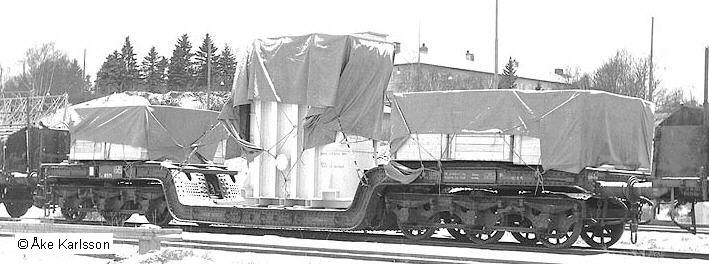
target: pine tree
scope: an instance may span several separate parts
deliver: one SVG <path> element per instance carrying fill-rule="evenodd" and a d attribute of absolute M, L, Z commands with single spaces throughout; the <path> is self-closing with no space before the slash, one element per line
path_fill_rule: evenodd
<path fill-rule="evenodd" d="M 516 69 L 518 65 L 518 62 L 510 57 L 503 71 L 502 77 L 498 84 L 498 89 L 517 89 L 516 79 L 517 79 L 516 73 Z"/>
<path fill-rule="evenodd" d="M 230 90 L 232 86 L 237 63 L 235 58 L 230 49 L 228 45 L 225 44 L 225 46 L 221 53 L 217 62 L 217 67 L 216 67 L 218 75 L 217 79 L 217 83 L 221 89 L 219 90 Z"/>
<path fill-rule="evenodd" d="M 177 42 L 168 66 L 168 87 L 169 89 L 185 91 L 189 86 L 192 80 L 192 64 L 191 60 L 192 56 L 191 49 L 192 47 L 189 41 L 187 34 L 183 34 L 178 40 Z"/>
<path fill-rule="evenodd" d="M 208 65 L 208 51 L 211 50 L 211 76 L 212 86 L 216 80 L 217 82 L 218 72 L 216 69 L 217 63 L 219 59 L 219 54 L 217 54 L 217 48 L 214 44 L 209 34 L 206 34 L 202 44 L 199 48 L 195 55 L 196 65 L 195 63 L 196 69 L 196 85 L 199 87 L 206 87 L 207 83 Z"/>
<path fill-rule="evenodd" d="M 122 55 L 115 50 L 112 54 L 108 55 L 105 61 L 98 72 L 96 78 L 95 86 L 97 91 L 102 94 L 107 94 L 111 93 L 116 92 L 120 89 L 121 84 L 120 73 L 123 67 L 120 57 Z"/>
<path fill-rule="evenodd" d="M 142 83 L 146 86 L 148 91 L 158 93 L 162 92 L 166 84 L 166 72 L 167 62 L 165 58 L 157 53 L 155 47 L 151 47 L 147 55 L 143 59 L 141 69 L 140 76 Z"/>
<path fill-rule="evenodd" d="M 123 67 L 120 73 L 121 84 L 120 87 L 119 92 L 131 90 L 134 90 L 136 84 L 139 76 L 138 75 L 137 61 L 135 57 L 136 55 L 128 37 L 126 37 L 123 47 L 122 47 L 119 59 Z"/>

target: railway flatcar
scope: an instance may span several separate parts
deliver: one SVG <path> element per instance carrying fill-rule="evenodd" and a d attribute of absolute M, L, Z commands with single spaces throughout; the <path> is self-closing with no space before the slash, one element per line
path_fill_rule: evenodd
<path fill-rule="evenodd" d="M 52 199 L 49 206 L 59 206 L 68 219 L 80 220 L 88 210 L 98 210 L 110 223 L 121 224 L 131 213 L 143 213 L 152 223 L 165 224 L 172 219 L 200 224 L 215 224 L 259 228 L 321 230 L 398 230 L 410 239 L 425 239 L 442 229 L 461 241 L 483 244 L 495 243 L 508 231 L 522 244 L 540 243 L 549 248 L 568 248 L 580 237 L 593 248 L 607 248 L 619 240 L 628 223 L 635 234 L 643 205 L 649 203 L 652 193 L 650 174 L 653 131 L 653 115 L 649 101 L 594 91 L 458 91 L 394 94 L 387 98 L 385 92 L 393 69 L 394 43 L 368 36 L 315 34 L 256 40 L 238 65 L 231 97 L 219 115 L 220 129 L 227 131 L 213 141 L 203 141 L 205 133 L 214 129 L 217 118 L 185 119 L 186 115 L 171 115 L 150 109 L 135 113 L 125 109 L 104 109 L 92 111 L 93 117 L 84 116 L 72 132 L 72 154 L 67 162 L 41 165 L 39 176 L 43 183 L 41 192 Z M 228 140 L 248 166 L 233 170 L 211 162 L 211 145 Z M 161 122 L 136 121 L 156 117 Z M 180 154 L 169 158 L 165 153 Z"/>
<path fill-rule="evenodd" d="M 166 106 L 140 105 L 122 106 L 82 106 L 69 109 L 71 119 L 65 121 L 71 134 L 71 142 L 67 159 L 43 163 L 39 172 L 39 184 L 36 192 L 47 200 L 44 208 L 48 210 L 60 209 L 65 219 L 74 222 L 82 221 L 88 212 L 97 211 L 110 225 L 121 225 L 135 213 L 144 215 L 151 223 L 165 226 L 172 218 L 167 208 L 164 192 L 159 180 L 151 176 L 166 164 L 202 171 L 226 170 L 223 163 L 226 153 L 226 130 L 217 123 L 218 112 Z M 200 175 L 215 185 L 225 182 L 211 182 L 213 175 Z M 203 189 L 194 187 L 189 192 L 199 192 Z"/>

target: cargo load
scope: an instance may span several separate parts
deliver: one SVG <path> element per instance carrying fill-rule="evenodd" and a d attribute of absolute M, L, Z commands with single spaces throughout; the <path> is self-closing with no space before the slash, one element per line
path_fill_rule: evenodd
<path fill-rule="evenodd" d="M 394 45 L 384 39 L 378 40 L 355 35 L 309 34 L 311 35 L 258 39 L 247 49 L 246 56 L 238 63 L 231 99 L 225 106 L 220 116 L 234 137 L 240 137 L 241 150 L 249 160 L 249 177 L 244 183 L 246 197 L 264 205 L 284 199 L 300 204 L 328 207 L 346 207 L 354 196 L 363 174 L 363 170 L 374 166 L 372 139 L 386 140 L 381 131 L 384 120 L 384 94 L 392 72 Z M 324 200 L 328 200 L 327 204 L 320 204 Z"/>
<path fill-rule="evenodd" d="M 225 157 L 228 134 L 223 126 L 219 125 L 217 120 L 218 112 L 166 106 L 145 105 L 94 107 L 79 107 L 73 108 L 68 111 L 65 123 L 71 135 L 71 143 L 70 160 L 170 160 L 175 162 L 202 163 L 209 161 L 216 161 L 222 164 Z"/>
<path fill-rule="evenodd" d="M 411 153 L 418 150 L 426 154 L 418 157 L 432 157 L 436 159 L 467 160 L 508 160 L 520 164 L 541 164 L 544 170 L 559 170 L 576 174 L 587 167 L 610 165 L 620 169 L 650 169 L 651 147 L 653 132 L 653 115 L 651 103 L 645 100 L 598 91 L 566 90 L 552 91 L 488 90 L 466 90 L 458 91 L 424 92 L 396 94 L 392 97 L 391 126 L 391 150 L 393 154 L 402 149 L 405 154 L 396 158 L 419 159 Z M 509 135 L 517 136 L 513 140 Z"/>

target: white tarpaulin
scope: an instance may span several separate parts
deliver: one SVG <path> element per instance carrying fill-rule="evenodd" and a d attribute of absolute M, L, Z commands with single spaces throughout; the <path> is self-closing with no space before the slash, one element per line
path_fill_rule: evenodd
<path fill-rule="evenodd" d="M 509 135 L 525 135 L 539 138 L 541 143 L 541 165 L 546 170 L 552 169 L 576 173 L 588 166 L 597 166 L 605 164 L 627 169 L 650 168 L 651 147 L 653 135 L 653 115 L 651 103 L 645 100 L 597 91 L 568 90 L 558 91 L 478 90 L 466 90 L 394 94 L 392 101 L 391 126 L 391 140 L 392 152 L 399 148 L 412 134 L 455 134 L 496 131 Z"/>
<path fill-rule="evenodd" d="M 348 134 L 380 139 L 383 116 L 383 98 L 392 70 L 393 44 L 348 35 L 340 36 L 318 34 L 301 36 L 261 39 L 254 42 L 245 62 L 239 64 L 232 92 L 233 103 L 225 107 L 220 118 L 226 120 L 234 117 L 235 106 L 248 104 L 254 100 L 268 101 L 309 106 L 304 126 L 304 144 L 306 148 L 332 143 L 338 130 Z"/>

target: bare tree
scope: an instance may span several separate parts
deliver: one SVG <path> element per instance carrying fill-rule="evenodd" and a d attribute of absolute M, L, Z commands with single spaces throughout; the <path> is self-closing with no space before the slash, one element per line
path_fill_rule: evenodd
<path fill-rule="evenodd" d="M 650 66 L 647 58 L 639 57 L 634 57 L 625 50 L 618 50 L 615 55 L 606 61 L 595 71 L 591 74 L 581 72 L 577 67 L 573 68 L 568 66 L 563 70 L 567 73 L 563 76 L 572 89 L 590 90 L 591 89 L 600 90 L 623 95 L 641 98 L 647 98 L 647 89 L 649 82 L 649 74 Z M 653 81 L 653 87 L 659 87 L 660 81 L 656 76 Z M 655 89 L 653 93 L 657 95 L 660 89 Z"/>
<path fill-rule="evenodd" d="M 23 63 L 23 72 L 16 76 L 10 77 L 4 85 L 4 91 L 10 92 L 17 91 L 29 92 L 32 95 L 59 94 L 66 93 L 71 94 L 75 94 L 83 92 L 88 83 L 77 60 L 69 60 L 65 54 L 55 48 L 53 43 L 49 43 L 26 50 L 25 57 L 21 62 Z"/>
<path fill-rule="evenodd" d="M 673 112 L 683 105 L 687 106 L 691 106 L 698 107 L 700 104 L 692 94 L 686 94 L 682 88 L 677 88 L 670 90 L 664 89 L 658 89 L 654 96 L 655 100 L 654 101 L 656 105 L 656 113 L 664 113 L 668 114 Z"/>
<path fill-rule="evenodd" d="M 624 50 L 619 50 L 616 55 L 605 62 L 602 66 L 597 69 L 593 75 L 593 89 L 607 91 L 613 93 L 641 98 L 647 98 L 647 87 L 649 80 L 649 72 L 650 66 L 646 58 L 638 58 L 634 57 Z M 660 80 L 656 77 L 654 85 L 656 88 Z"/>
<path fill-rule="evenodd" d="M 54 74 L 57 66 L 57 62 L 61 60 L 66 60 L 66 55 L 62 52 L 56 49 L 54 43 L 46 43 L 40 46 L 28 49 L 22 62 L 27 66 L 27 74 L 23 74 L 23 78 L 22 83 L 25 87 L 24 88 L 34 94 L 43 94 L 48 93 L 54 79 Z"/>

